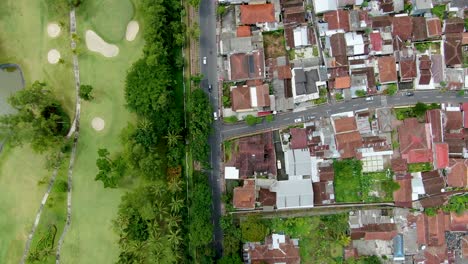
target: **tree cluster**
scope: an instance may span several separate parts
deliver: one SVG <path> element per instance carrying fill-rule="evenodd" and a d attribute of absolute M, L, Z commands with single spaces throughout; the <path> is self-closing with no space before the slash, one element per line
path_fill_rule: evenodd
<path fill-rule="evenodd" d="M 190 123 L 189 121 L 188 126 L 190 137 L 190 143 L 194 160 L 201 162 L 206 162 L 208 158 L 209 148 L 208 142 L 208 138 L 212 130 L 211 126 L 213 118 L 212 113 L 213 111 L 207 95 L 201 89 L 197 89 L 192 92 L 190 102 L 187 109 L 190 114 Z"/>

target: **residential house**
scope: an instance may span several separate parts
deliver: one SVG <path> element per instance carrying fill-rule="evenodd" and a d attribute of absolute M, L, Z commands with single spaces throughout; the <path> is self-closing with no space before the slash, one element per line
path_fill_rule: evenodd
<path fill-rule="evenodd" d="M 417 76 L 416 57 L 413 55 L 406 57 L 400 57 L 399 66 L 400 81 L 403 82 L 410 82 L 414 80 Z"/>
<path fill-rule="evenodd" d="M 312 181 L 309 179 L 289 179 L 291 180 L 279 181 L 275 181 L 270 187 L 270 191 L 276 193 L 276 208 L 279 209 L 308 208 L 314 206 L 314 197 L 312 185 Z"/>
<path fill-rule="evenodd" d="M 339 67 L 346 66 L 348 65 L 348 61 L 346 43 L 345 37 L 344 33 L 337 33 L 328 38 L 327 37 L 330 47 L 331 47 L 329 56 L 333 57 L 329 61 L 327 65 L 329 67 Z"/>
<path fill-rule="evenodd" d="M 425 26 L 426 20 L 424 17 L 412 17 L 413 31 L 412 41 L 422 41 L 428 38 L 428 36 L 427 27 Z M 424 1 L 428 1 L 432 4 L 431 0 L 422 0 Z"/>
<path fill-rule="evenodd" d="M 407 15 L 395 15 L 397 16 L 393 17 L 392 23 L 393 27 L 392 28 L 392 33 L 394 37 L 403 42 L 412 38 L 413 30 L 413 26 L 412 17 Z"/>
<path fill-rule="evenodd" d="M 358 34 L 355 32 L 349 32 L 345 33 L 345 38 L 347 49 L 347 56 L 352 56 L 361 55 L 366 53 L 366 49 L 368 50 L 365 43 L 364 44 L 364 39 L 362 34 Z"/>
<path fill-rule="evenodd" d="M 270 3 L 265 4 L 240 5 L 240 23 L 244 25 L 256 25 L 264 23 L 272 23 L 276 22 L 275 14 L 274 5 Z"/>
<path fill-rule="evenodd" d="M 392 83 L 397 82 L 397 74 L 395 58 L 394 56 L 386 56 L 384 57 L 379 57 L 378 60 L 378 64 L 379 82 L 382 84 Z"/>
<path fill-rule="evenodd" d="M 419 15 L 423 14 L 427 12 L 430 12 L 433 7 L 433 5 L 432 0 L 411 0 L 412 7 L 412 15 Z"/>
<path fill-rule="evenodd" d="M 468 160 L 464 159 L 450 159 L 448 168 L 447 169 L 447 185 L 453 187 L 459 187 L 463 188 L 468 187 Z"/>
<path fill-rule="evenodd" d="M 319 98 L 319 88 L 326 85 L 326 81 L 321 79 L 320 69 L 316 67 L 313 68 L 294 68 L 291 70 L 292 74 L 292 97 L 294 98 L 294 102 L 297 103 L 304 102 Z"/>
<path fill-rule="evenodd" d="M 255 209 L 256 193 L 255 181 L 254 179 L 250 179 L 248 180 L 244 180 L 243 182 L 243 186 L 239 187 L 235 187 L 233 191 L 233 207 L 238 210 L 251 210 Z"/>
<path fill-rule="evenodd" d="M 419 123 L 416 118 L 408 118 L 403 121 L 403 124 L 398 127 L 398 131 L 400 147 L 400 152 L 403 159 L 407 160 L 408 164 L 409 163 L 432 162 L 433 158 L 432 156 L 431 143 L 432 139 L 431 134 L 431 128 L 429 124 L 423 123 Z"/>
<path fill-rule="evenodd" d="M 415 86 L 419 89 L 432 89 L 434 86 L 434 82 L 433 84 L 432 77 L 431 68 L 432 62 L 429 56 L 427 55 L 423 55 L 418 58 L 418 64 L 419 68 L 418 72 L 417 77 L 415 80 Z"/>
<path fill-rule="evenodd" d="M 437 169 L 443 169 L 449 166 L 449 147 L 447 143 L 435 143 L 434 146 L 435 146 L 434 161 L 434 167 Z"/>
<path fill-rule="evenodd" d="M 464 86 L 465 72 L 463 68 L 446 68 L 445 70 L 445 74 L 446 78 L 445 80 L 447 84 L 447 89 L 454 90 L 458 90 L 463 89 Z"/>
<path fill-rule="evenodd" d="M 270 106 L 269 88 L 268 84 L 263 84 L 261 85 L 248 87 L 247 85 L 234 87 L 231 88 L 231 94 L 232 110 L 237 112 L 254 111 L 262 111 Z"/>
<path fill-rule="evenodd" d="M 239 81 L 253 79 L 265 79 L 265 63 L 263 50 L 257 50 L 247 53 L 240 53 L 232 54 L 228 56 L 229 63 L 229 67 L 228 72 L 229 80 L 235 81 Z"/>
<path fill-rule="evenodd" d="M 431 196 L 438 194 L 441 194 L 445 186 L 445 182 L 443 178 L 440 175 L 438 171 L 430 171 L 426 172 L 421 173 L 425 194 Z"/>
<path fill-rule="evenodd" d="M 430 38 L 437 38 L 441 36 L 442 32 L 442 28 L 440 19 L 436 17 L 432 17 L 434 18 L 426 18 L 426 26 L 427 36 Z"/>
<path fill-rule="evenodd" d="M 449 34 L 445 35 L 444 47 L 445 65 L 453 67 L 457 67 L 461 66 L 462 62 L 462 48 L 461 50 L 462 42 L 462 34 L 460 33 L 453 33 Z"/>
<path fill-rule="evenodd" d="M 350 31 L 349 14 L 350 13 L 346 10 L 341 9 L 334 11 L 332 11 L 328 12 L 323 15 L 323 20 L 328 23 L 328 28 L 329 34 L 340 32 L 346 32 Z"/>
<path fill-rule="evenodd" d="M 349 117 L 334 118 L 333 122 L 333 126 L 335 131 L 335 135 L 337 146 L 338 151 L 340 152 L 341 158 L 351 158 L 355 157 L 357 149 L 363 146 L 361 134 L 359 133 L 355 117 L 351 116 Z"/>
<path fill-rule="evenodd" d="M 445 34 L 454 33 L 463 33 L 464 31 L 464 21 L 462 18 L 456 17 L 452 17 L 454 18 L 448 18 L 444 20 L 444 28 L 443 30 Z"/>
<path fill-rule="evenodd" d="M 325 13 L 323 12 L 333 11 L 337 10 L 337 0 L 330 0 L 326 1 L 320 0 L 313 0 L 314 6 L 314 10 L 316 14 Z"/>
<path fill-rule="evenodd" d="M 265 242 L 263 244 L 258 242 L 251 242 L 245 243 L 243 247 L 244 253 L 244 262 L 247 263 L 258 264 L 262 263 L 269 264 L 283 263 L 288 264 L 298 264 L 301 262 L 299 250 L 299 243 L 298 239 L 292 239 L 288 236 L 283 234 L 273 234 L 265 238 Z"/>
<path fill-rule="evenodd" d="M 366 28 L 370 26 L 370 22 L 369 17 L 367 12 L 362 10 L 349 10 L 349 17 L 350 31 L 362 31 L 366 29 Z"/>

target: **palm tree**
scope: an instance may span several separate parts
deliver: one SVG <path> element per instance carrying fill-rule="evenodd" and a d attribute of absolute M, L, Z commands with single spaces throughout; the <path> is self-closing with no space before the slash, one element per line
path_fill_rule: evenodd
<path fill-rule="evenodd" d="M 174 178 L 176 177 L 172 178 L 168 181 L 167 186 L 168 190 L 173 193 L 176 193 L 182 190 L 181 186 L 182 180 L 181 182 L 180 178 Z"/>
<path fill-rule="evenodd" d="M 169 232 L 168 236 L 167 234 L 167 240 L 175 247 L 177 247 L 180 243 L 182 240 L 182 238 L 180 233 L 180 229 L 172 229 Z"/>
<path fill-rule="evenodd" d="M 152 126 L 152 122 L 148 119 L 144 117 L 139 120 L 138 127 L 144 131 L 146 131 L 150 130 Z"/>
<path fill-rule="evenodd" d="M 180 216 L 173 214 L 171 214 L 167 217 L 166 222 L 169 229 L 176 228 L 178 228 L 180 221 L 181 223 L 181 218 Z"/>
<path fill-rule="evenodd" d="M 184 204 L 184 200 L 179 198 L 175 196 L 174 195 L 171 199 L 171 202 L 169 204 L 172 212 L 177 213 L 183 208 Z"/>
<path fill-rule="evenodd" d="M 167 143 L 169 147 L 173 147 L 177 145 L 178 141 L 182 138 L 176 131 L 172 131 L 168 132 L 167 136 L 163 137 L 167 140 Z"/>

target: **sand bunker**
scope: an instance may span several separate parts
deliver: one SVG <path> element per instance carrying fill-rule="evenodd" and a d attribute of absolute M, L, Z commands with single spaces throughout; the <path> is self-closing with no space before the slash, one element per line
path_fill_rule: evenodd
<path fill-rule="evenodd" d="M 49 63 L 54 64 L 58 63 L 61 57 L 60 52 L 58 50 L 54 49 L 53 49 L 48 52 L 48 61 Z"/>
<path fill-rule="evenodd" d="M 49 23 L 47 26 L 47 30 L 49 37 L 54 38 L 58 37 L 60 34 L 61 30 L 60 26 L 56 23 Z"/>
<path fill-rule="evenodd" d="M 119 48 L 115 45 L 111 44 L 109 44 L 106 42 L 92 30 L 87 30 L 86 33 L 86 43 L 88 50 L 100 53 L 101 54 L 106 57 L 113 57 L 117 56 L 119 52 Z"/>
<path fill-rule="evenodd" d="M 136 37 L 139 31 L 139 25 L 137 21 L 130 21 L 127 26 L 126 35 L 126 40 L 129 41 L 133 41 Z"/>
<path fill-rule="evenodd" d="M 105 121 L 102 118 L 98 117 L 94 117 L 92 121 L 92 125 L 93 129 L 97 130 L 95 131 L 100 131 L 104 129 L 105 125 Z"/>

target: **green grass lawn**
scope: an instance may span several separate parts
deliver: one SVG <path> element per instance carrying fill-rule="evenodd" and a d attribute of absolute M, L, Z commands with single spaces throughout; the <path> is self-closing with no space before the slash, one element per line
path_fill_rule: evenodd
<path fill-rule="evenodd" d="M 128 23 L 134 15 L 134 8 L 130 0 L 95 0 L 91 1 L 83 1 L 83 4 L 79 7 L 78 14 L 81 20 L 87 21 L 85 23 L 91 27 L 91 29 L 98 33 L 103 39 L 110 43 L 115 44 L 125 39 L 126 28 Z M 77 26 L 82 30 L 83 23 Z"/>
<path fill-rule="evenodd" d="M 17 63 L 22 69 L 27 87 L 37 80 L 46 82 L 55 92 L 67 112 L 71 116 L 74 110 L 74 87 L 68 29 L 68 6 L 66 0 L 44 0 L 40 1 L 18 0 L 5 0 L 0 2 L 0 63 Z M 0 208 L 2 215 L 0 222 L 0 259 L 5 263 L 18 263 L 25 245 L 27 234 L 31 228 L 46 186 L 37 184 L 39 180 L 50 177 L 51 173 L 44 168 L 44 156 L 33 154 L 31 149 L 26 146 L 13 149 L 6 149 L 0 155 L 0 193 L 2 202 Z M 47 35 L 47 24 L 51 22 L 61 23 L 63 32 L 54 40 Z M 58 50 L 64 60 L 63 64 L 52 65 L 47 62 L 47 54 L 49 50 L 54 48 Z"/>
<path fill-rule="evenodd" d="M 2 263 L 18 263 L 22 254 L 27 236 L 32 226 L 43 195 L 46 189 L 46 185 L 37 185 L 41 179 L 48 179 L 51 173 L 45 170 L 44 159 L 41 155 L 34 154 L 30 148 L 26 147 L 20 147 L 14 148 L 6 147 L 0 155 L 0 201 L 0 210 L 1 214 L 0 221 L 0 259 Z"/>
<path fill-rule="evenodd" d="M 359 160 L 349 159 L 341 161 L 334 161 L 333 166 L 334 166 L 335 176 L 334 183 L 336 202 L 358 202 L 362 200 L 360 176 L 362 175 L 362 164 Z"/>
<path fill-rule="evenodd" d="M 120 51 L 118 56 L 113 58 L 106 58 L 96 53 L 86 51 L 85 47 L 81 47 L 84 52 L 80 56 L 81 83 L 92 85 L 95 99 L 90 102 L 83 102 L 82 109 L 80 135 L 73 178 L 73 209 L 72 224 L 63 246 L 62 257 L 63 263 L 112 263 L 116 261 L 118 256 L 118 238 L 112 229 L 112 220 L 116 217 L 120 198 L 124 194 L 125 189 L 104 189 L 102 183 L 94 181 L 97 172 L 96 161 L 98 148 L 107 148 L 111 153 L 116 151 L 120 148 L 119 135 L 123 128 L 134 118 L 125 108 L 124 85 L 126 74 L 132 63 L 140 57 L 143 44 L 141 33 L 142 26 L 140 23 L 140 32 L 133 42 L 122 40 L 115 44 L 119 46 Z M 84 32 L 88 29 L 95 29 L 93 23 L 107 17 L 107 7 L 101 6 L 96 10 L 87 10 L 85 5 L 78 10 L 79 36 L 83 38 Z M 106 122 L 104 131 L 99 132 L 94 131 L 91 126 L 92 119 L 97 116 L 103 118 Z M 128 23 L 128 14 L 118 15 L 124 12 L 132 12 L 127 10 L 120 10 L 115 16 L 121 19 L 112 21 L 117 28 Z M 91 14 L 99 16 L 92 21 L 85 20 Z M 122 1 L 115 0 L 111 3 L 117 3 Z M 137 20 L 141 22 L 137 12 Z"/>

